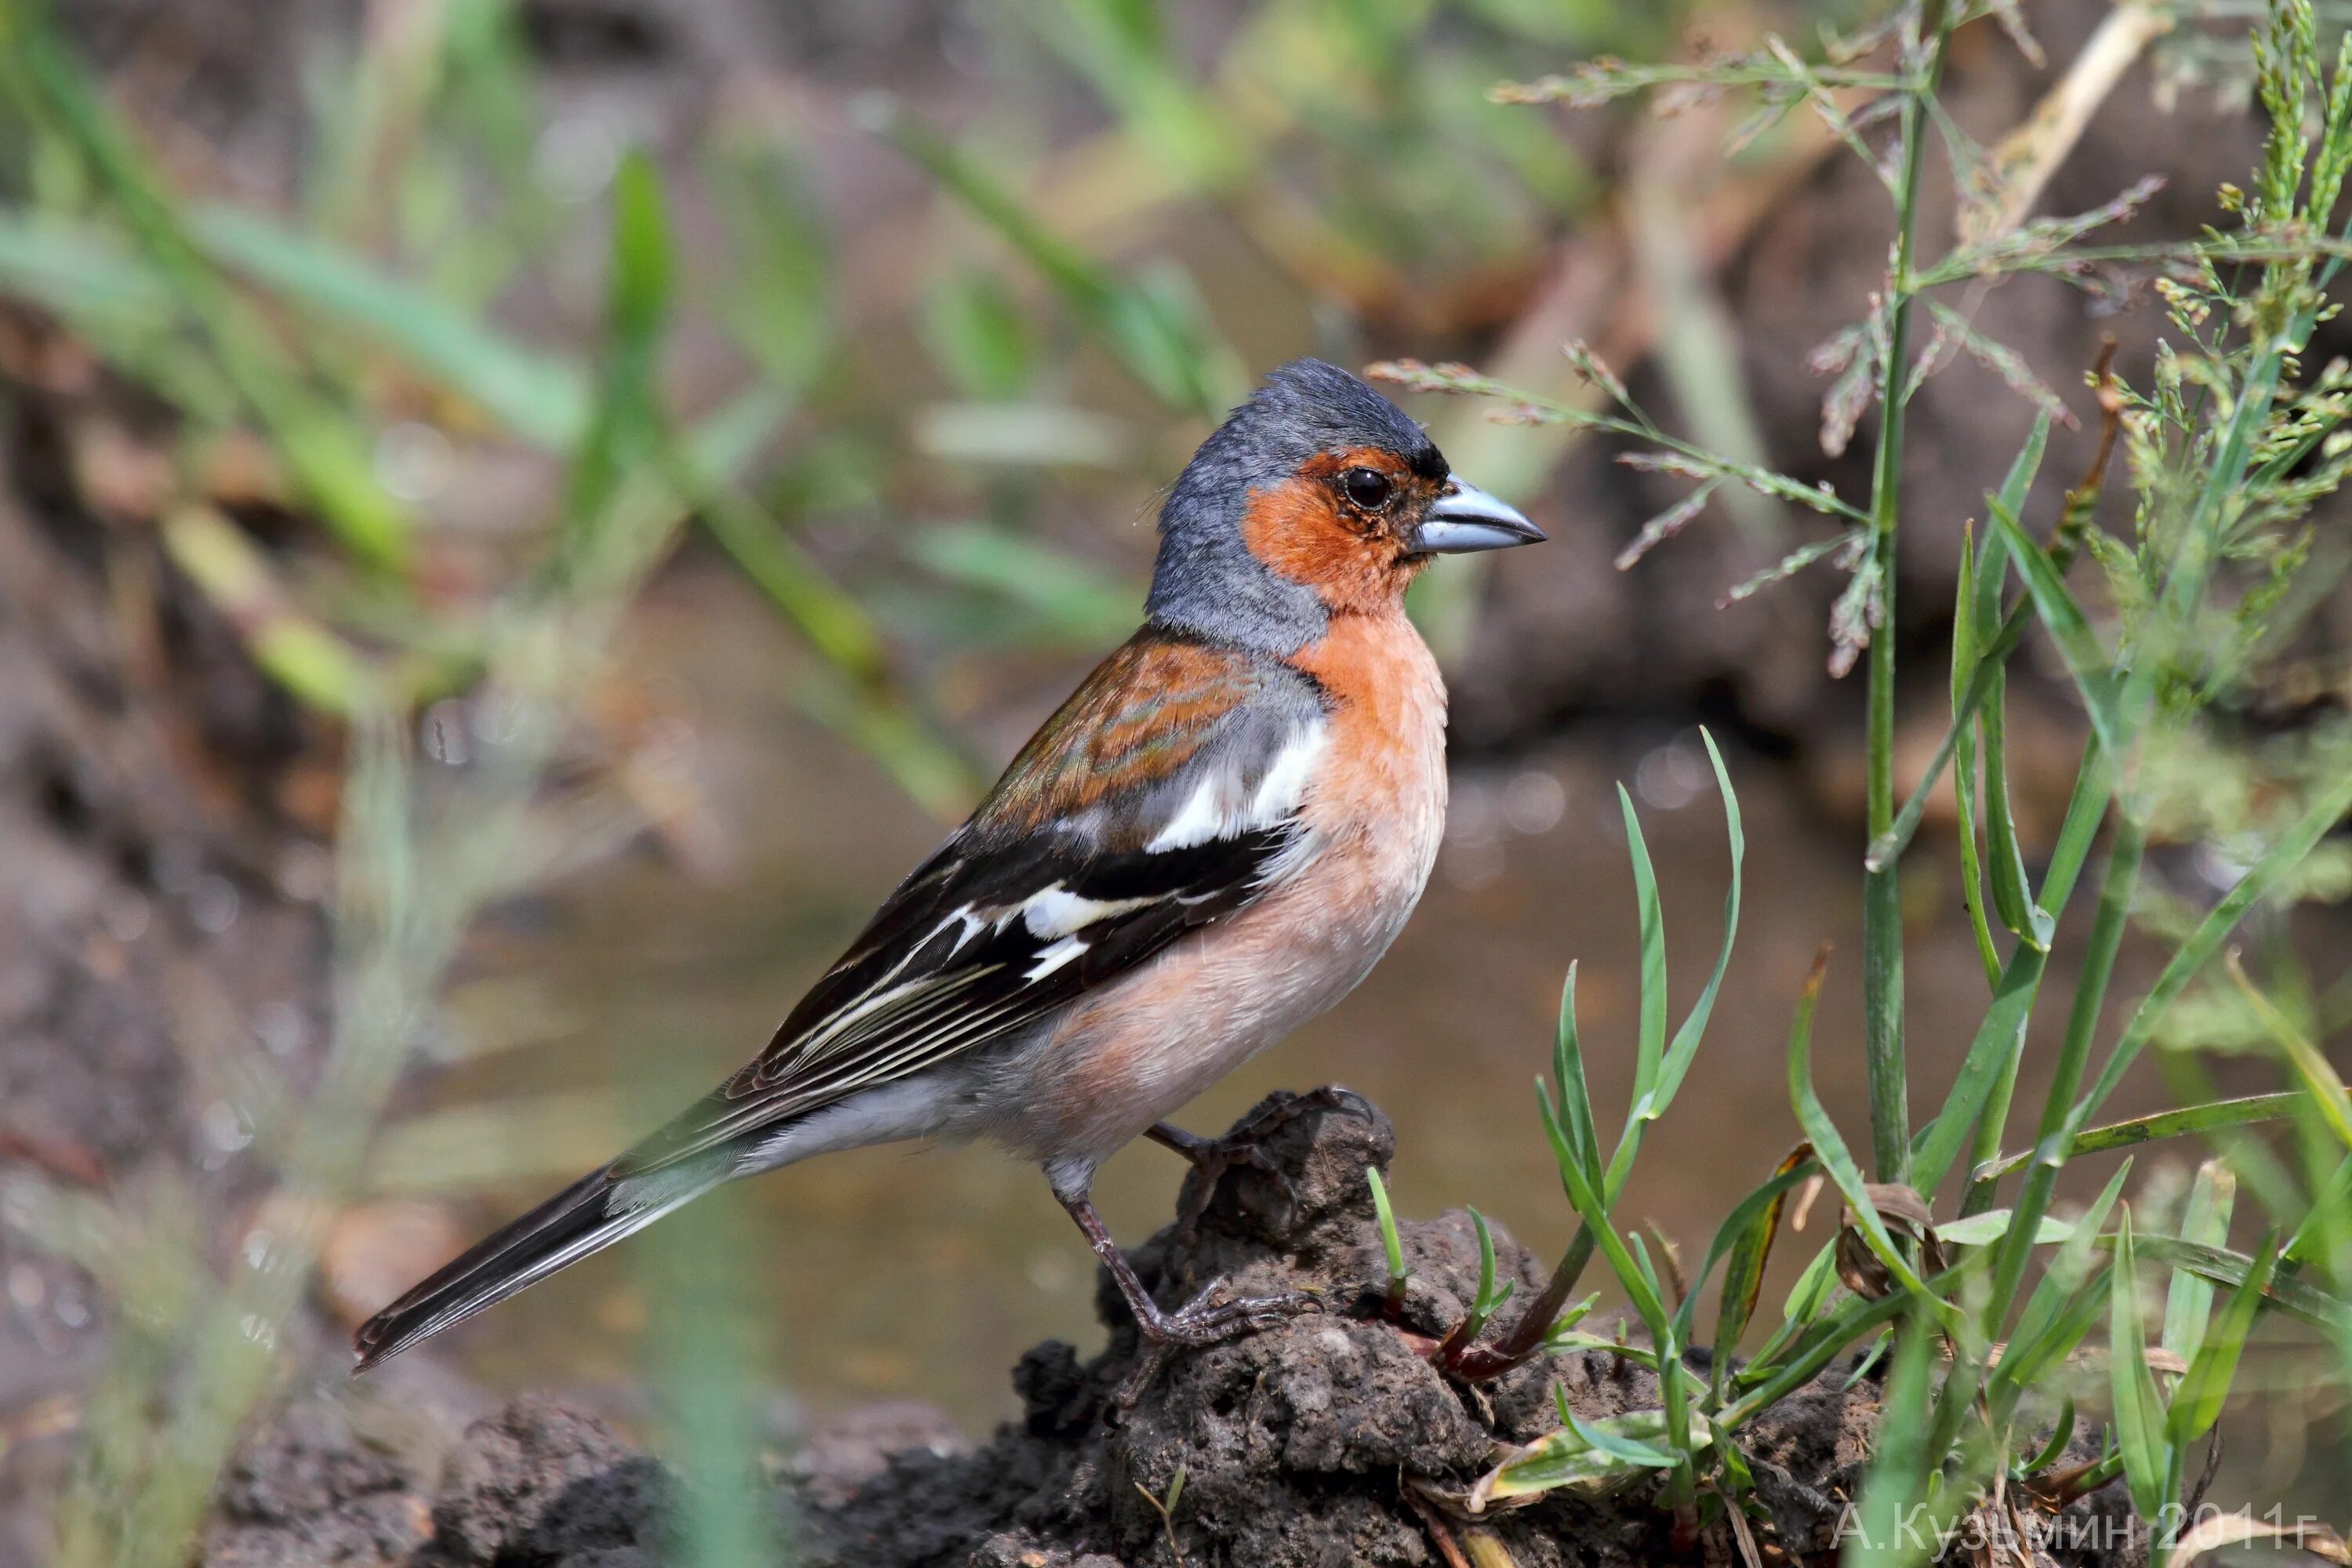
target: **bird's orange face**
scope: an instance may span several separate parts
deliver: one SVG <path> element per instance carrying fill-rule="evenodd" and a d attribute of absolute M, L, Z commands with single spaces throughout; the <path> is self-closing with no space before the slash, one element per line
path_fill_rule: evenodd
<path fill-rule="evenodd" d="M 1544 534 L 1510 505 L 1457 479 L 1423 427 L 1360 380 L 1322 361 L 1300 360 L 1277 370 L 1206 439 L 1174 483 L 1160 515 L 1160 546 L 1145 609 L 1157 624 L 1286 658 L 1325 636 L 1335 615 L 1393 615 L 1428 555 L 1507 548 L 1540 540 Z"/>
<path fill-rule="evenodd" d="M 1490 501 L 1450 477 L 1442 460 L 1415 462 L 1381 447 L 1357 447 L 1312 456 L 1286 479 L 1252 489 L 1242 524 L 1242 537 L 1253 555 L 1280 576 L 1310 588 L 1332 612 L 1364 613 L 1395 605 L 1434 553 L 1473 546 L 1439 539 L 1450 512 L 1469 516 L 1456 505 L 1465 497 Z M 1507 514 L 1532 538 L 1542 537 L 1514 512 Z"/>
<path fill-rule="evenodd" d="M 1359 447 L 1316 455 L 1286 479 L 1253 490 L 1243 524 L 1243 538 L 1253 554 L 1281 576 L 1310 587 L 1332 610 L 1363 612 L 1395 604 L 1430 558 L 1411 549 L 1413 529 L 1435 501 L 1445 479 L 1415 473 L 1402 458 L 1378 447 Z"/>

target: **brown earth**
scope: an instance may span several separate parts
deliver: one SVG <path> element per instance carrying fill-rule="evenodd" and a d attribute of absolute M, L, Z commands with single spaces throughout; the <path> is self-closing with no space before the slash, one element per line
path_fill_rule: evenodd
<path fill-rule="evenodd" d="M 1386 1118 L 1360 1100 L 1330 1110 L 1311 1103 L 1265 1138 L 1268 1169 L 1238 1168 L 1218 1179 L 1192 1238 L 1171 1225 L 1131 1255 L 1160 1299 L 1172 1304 L 1217 1281 L 1242 1292 L 1312 1291 L 1325 1306 L 1280 1328 L 1170 1358 L 1131 1405 L 1119 1394 L 1139 1373 L 1137 1331 L 1106 1276 L 1097 1302 L 1110 1343 L 1090 1361 L 1058 1341 L 1034 1347 L 1013 1372 L 1024 1413 L 976 1447 L 905 1409 L 818 1434 L 778 1492 L 778 1518 L 799 1534 L 803 1560 L 845 1568 L 1111 1568 L 1115 1565 L 1241 1563 L 1261 1568 L 1446 1563 L 1484 1532 L 1521 1568 L 1740 1560 L 1725 1524 L 1681 1532 L 1648 1481 L 1603 1496 L 1551 1495 L 1526 1507 L 1465 1519 L 1444 1503 L 1516 1447 L 1558 1427 L 1553 1384 L 1587 1420 L 1657 1405 L 1654 1378 L 1606 1352 L 1553 1355 L 1477 1386 L 1449 1380 L 1423 1352 L 1460 1318 L 1477 1279 L 1475 1236 L 1465 1213 L 1400 1226 L 1412 1279 L 1393 1322 L 1381 1311 L 1384 1263 L 1364 1172 L 1388 1163 L 1393 1143 Z M 278 1568 L 322 1561 L 508 1568 L 616 1568 L 660 1560 L 674 1479 L 591 1414 L 535 1394 L 472 1425 L 431 1484 L 323 1404 L 298 1407 L 256 1438 L 233 1471 L 201 1559 L 206 1568 Z M 1843 1510 L 1867 1463 L 1878 1411 L 1877 1384 L 1836 1365 L 1738 1435 L 1759 1481 L 1754 1536 L 1769 1561 L 1827 1561 Z M 2121 1548 L 2055 1558 L 2069 1564 L 2139 1562 L 2146 1552 L 2116 1485 L 2074 1504 L 2065 1522 Z M 1531 1294 L 1544 1264 L 1499 1236 L 1500 1269 Z M 1183 1478 L 1171 1520 L 1157 1506 Z"/>

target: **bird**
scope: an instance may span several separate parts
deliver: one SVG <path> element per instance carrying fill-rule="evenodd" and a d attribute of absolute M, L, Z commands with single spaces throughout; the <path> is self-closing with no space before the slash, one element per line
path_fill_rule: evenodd
<path fill-rule="evenodd" d="M 1162 1347 L 1204 1344 L 1272 1324 L 1300 1305 L 1278 1297 L 1223 1298 L 1220 1281 L 1174 1309 L 1155 1302 L 1095 1211 L 1089 1194 L 1099 1163 L 1142 1134 L 1199 1160 L 1213 1144 L 1164 1121 L 1187 1100 L 1357 987 L 1406 924 L 1435 861 L 1446 811 L 1445 686 L 1404 607 L 1405 590 L 1434 557 L 1539 542 L 1547 536 L 1515 508 L 1456 477 L 1424 429 L 1380 392 L 1339 366 L 1302 358 L 1271 371 L 1202 444 L 1165 496 L 1143 623 L 1033 735 L 969 818 L 903 881 L 751 1062 L 656 1132 L 457 1257 L 357 1329 L 356 1373 L 650 1225 L 718 1185 L 835 1151 L 911 1139 L 990 1139 L 1034 1162 L 1115 1283 L 1144 1338 Z"/>

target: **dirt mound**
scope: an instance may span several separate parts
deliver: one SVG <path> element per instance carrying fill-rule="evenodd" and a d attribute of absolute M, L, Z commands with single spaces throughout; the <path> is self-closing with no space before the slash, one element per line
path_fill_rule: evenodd
<path fill-rule="evenodd" d="M 1133 1323 L 1106 1280 L 1097 1296 L 1110 1343 L 1088 1362 L 1057 1341 L 1029 1351 L 1013 1373 L 1025 1409 L 982 1447 L 965 1447 L 904 1406 L 819 1434 L 778 1501 L 795 1521 L 803 1560 L 847 1568 L 1072 1568 L 1233 1563 L 1267 1568 L 1460 1563 L 1466 1545 L 1500 1546 L 1518 1567 L 1740 1559 L 1722 1525 L 1683 1535 L 1645 1483 L 1601 1498 L 1557 1494 L 1475 1525 L 1448 1518 L 1417 1482 L 1460 1489 L 1509 1449 L 1554 1429 L 1553 1384 L 1585 1419 L 1657 1405 L 1651 1374 L 1607 1352 L 1563 1353 L 1471 1387 L 1447 1379 L 1424 1353 L 1461 1316 L 1475 1287 L 1477 1242 L 1465 1215 L 1401 1226 L 1412 1280 L 1392 1321 L 1381 1314 L 1384 1264 L 1364 1173 L 1393 1151 L 1387 1119 L 1352 1096 L 1273 1097 L 1255 1111 L 1264 1159 L 1186 1185 L 1198 1223 L 1168 1226 L 1133 1256 L 1162 1302 L 1175 1304 L 1214 1281 L 1252 1295 L 1304 1289 L 1324 1304 L 1283 1327 L 1147 1366 Z M 670 1477 L 588 1414 L 531 1396 L 472 1426 L 429 1491 L 319 1407 L 294 1412 L 256 1440 L 230 1479 L 202 1559 L 208 1568 L 266 1568 L 320 1559 L 444 1568 L 626 1568 L 660 1560 Z M 1878 1408 L 1876 1384 L 1839 1367 L 1741 1432 L 1769 1519 L 1754 1522 L 1763 1552 L 1780 1562 L 1825 1555 L 1868 1456 Z M 2112 1488 L 2075 1505 L 2088 1538 L 2121 1543 L 2079 1561 L 2115 1563 L 2145 1554 Z M 1542 1265 L 1498 1235 L 1499 1266 L 1532 1294 Z"/>

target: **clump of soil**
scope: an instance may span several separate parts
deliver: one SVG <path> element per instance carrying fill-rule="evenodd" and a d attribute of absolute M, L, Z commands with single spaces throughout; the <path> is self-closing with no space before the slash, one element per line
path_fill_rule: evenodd
<path fill-rule="evenodd" d="M 1461 1490 L 1507 1452 L 1557 1427 L 1553 1384 L 1585 1419 L 1657 1405 L 1652 1375 L 1605 1352 L 1551 1356 L 1474 1387 L 1447 1379 L 1424 1353 L 1463 1314 L 1477 1279 L 1476 1237 L 1464 1214 L 1400 1226 L 1413 1279 L 1392 1321 L 1381 1312 L 1382 1255 L 1364 1173 L 1393 1152 L 1387 1119 L 1353 1096 L 1273 1097 L 1252 1113 L 1264 1159 L 1186 1184 L 1198 1223 L 1169 1226 L 1132 1256 L 1160 1300 L 1174 1305 L 1213 1282 L 1249 1295 L 1308 1290 L 1326 1305 L 1280 1327 L 1146 1366 L 1134 1324 L 1106 1279 L 1097 1299 L 1110 1343 L 1090 1361 L 1056 1341 L 1032 1349 L 1013 1373 L 1025 1409 L 982 1447 L 962 1447 L 903 1407 L 821 1434 L 796 1463 L 780 1502 L 801 1539 L 801 1560 L 848 1568 L 1068 1568 L 1223 1563 L 1283 1568 L 1458 1563 L 1475 1531 L 1521 1567 L 1742 1559 L 1725 1525 L 1683 1532 L 1645 1482 L 1601 1498 L 1559 1494 L 1475 1521 L 1450 1516 L 1433 1494 Z M 473 1426 L 430 1493 L 398 1480 L 395 1462 L 305 1413 L 265 1434 L 232 1479 L 203 1558 L 208 1568 L 269 1568 L 332 1544 L 338 1562 L 615 1568 L 660 1560 L 669 1477 L 588 1415 L 535 1396 Z M 1780 1563 L 1825 1556 L 1867 1460 L 1879 1407 L 1875 1383 L 1837 1368 L 1741 1432 L 1768 1517 L 1752 1521 L 1760 1555 Z M 2066 1561 L 2105 1565 L 2146 1555 L 2113 1487 L 2075 1504 L 2075 1539 L 2107 1543 Z M 1542 1280 L 1540 1262 L 1498 1235 L 1498 1263 L 1530 1295 Z"/>

